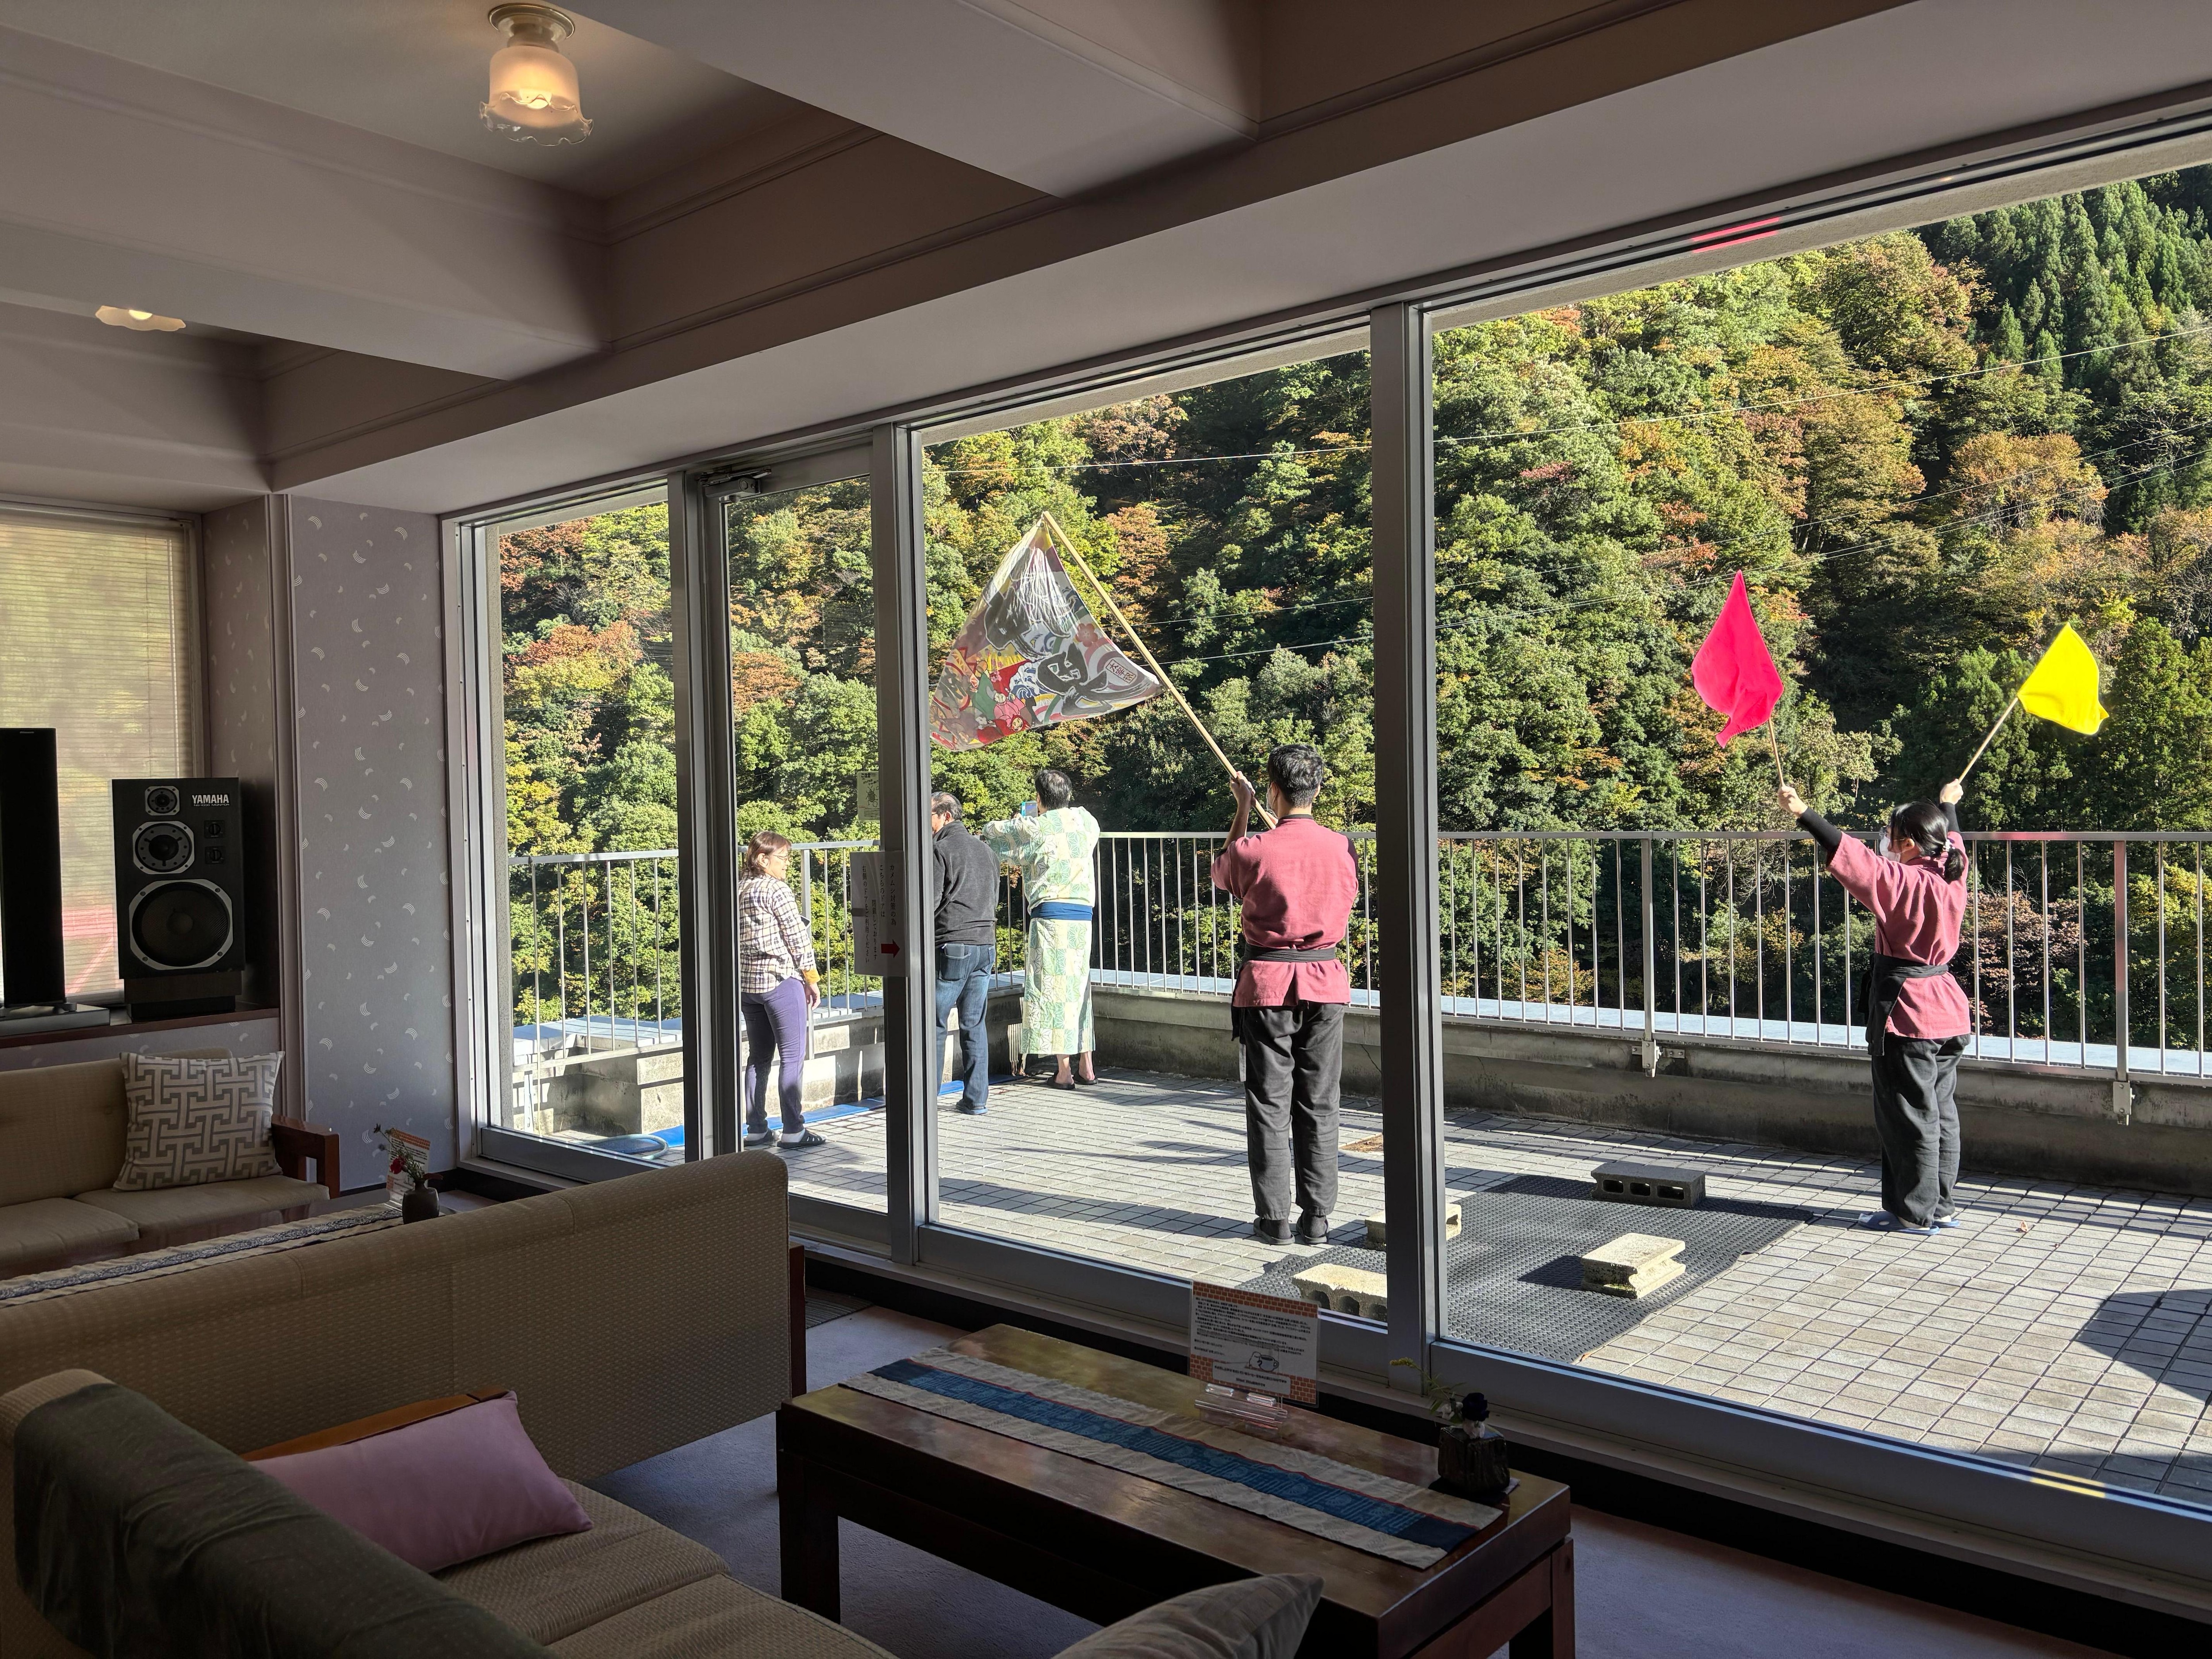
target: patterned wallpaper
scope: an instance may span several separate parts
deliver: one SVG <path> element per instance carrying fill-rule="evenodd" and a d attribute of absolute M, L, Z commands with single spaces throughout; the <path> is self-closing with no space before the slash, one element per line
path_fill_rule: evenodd
<path fill-rule="evenodd" d="M 442 591 L 436 521 L 428 515 L 289 497 L 306 1077 L 310 1117 L 343 1133 L 347 1186 L 362 1186 L 369 1170 L 363 1138 L 375 1123 L 407 1128 L 430 1139 L 434 1170 L 455 1161 L 455 1091 L 444 754 Z"/>

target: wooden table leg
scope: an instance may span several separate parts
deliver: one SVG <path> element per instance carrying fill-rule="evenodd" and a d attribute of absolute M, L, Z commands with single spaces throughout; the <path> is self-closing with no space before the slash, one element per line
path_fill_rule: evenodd
<path fill-rule="evenodd" d="M 1511 1638 L 1508 1650 L 1511 1659 L 1574 1659 L 1576 1646 L 1572 1565 L 1572 1541 L 1571 1537 L 1552 1550 L 1547 1558 L 1549 1595 L 1546 1609 Z"/>
<path fill-rule="evenodd" d="M 841 1614 L 838 1516 L 833 1495 L 812 1473 L 808 1460 L 788 1452 L 778 1451 L 778 1483 L 781 1594 L 784 1600 L 837 1622 Z"/>

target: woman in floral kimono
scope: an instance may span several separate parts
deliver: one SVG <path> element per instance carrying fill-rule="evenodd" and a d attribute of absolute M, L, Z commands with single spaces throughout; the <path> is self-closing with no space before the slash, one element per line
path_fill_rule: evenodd
<path fill-rule="evenodd" d="M 1023 1010 L 1024 1054 L 1055 1055 L 1058 1065 L 1049 1086 L 1064 1089 L 1095 1083 L 1090 963 L 1095 896 L 1092 856 L 1100 830 L 1089 811 L 1072 805 L 1073 785 L 1065 773 L 1048 767 L 1035 775 L 1036 799 L 1013 818 L 987 824 L 975 832 L 1024 881 L 1029 914 Z"/>

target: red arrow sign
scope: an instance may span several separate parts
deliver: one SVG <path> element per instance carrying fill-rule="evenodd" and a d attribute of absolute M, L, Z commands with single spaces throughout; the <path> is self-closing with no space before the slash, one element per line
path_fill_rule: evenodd
<path fill-rule="evenodd" d="M 895 941 L 884 941 L 879 947 L 883 954 L 896 957 L 900 953 L 900 945 Z"/>

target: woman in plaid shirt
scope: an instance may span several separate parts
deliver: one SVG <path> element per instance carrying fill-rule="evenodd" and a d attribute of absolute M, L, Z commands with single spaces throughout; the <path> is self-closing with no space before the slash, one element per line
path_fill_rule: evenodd
<path fill-rule="evenodd" d="M 825 1144 L 802 1120 L 801 1090 L 807 1019 L 820 994 L 813 945 L 787 883 L 790 841 L 775 831 L 760 831 L 747 844 L 737 890 L 741 1008 L 747 1044 L 745 1147 L 805 1148 Z M 768 1124 L 766 1097 L 769 1064 L 780 1057 L 781 1134 Z"/>

